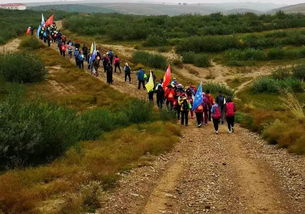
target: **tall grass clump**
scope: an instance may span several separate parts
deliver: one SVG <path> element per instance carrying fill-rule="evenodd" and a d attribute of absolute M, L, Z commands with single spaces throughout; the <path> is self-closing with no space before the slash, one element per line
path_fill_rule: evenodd
<path fill-rule="evenodd" d="M 5 80 L 10 82 L 25 83 L 37 82 L 43 80 L 45 75 L 47 72 L 43 63 L 41 60 L 39 60 L 37 56 L 33 55 L 23 52 L 17 52 L 19 53 L 15 53 L 3 55 L 0 56 L 0 74 Z"/>
<path fill-rule="evenodd" d="M 133 54 L 132 58 L 135 63 L 142 64 L 149 67 L 160 69 L 165 69 L 167 65 L 167 61 L 165 57 L 157 54 L 151 54 L 146 52 L 138 51 Z"/>
<path fill-rule="evenodd" d="M 223 95 L 227 96 L 232 97 L 234 96 L 234 91 L 222 84 L 218 83 L 210 82 L 206 82 L 208 83 L 203 84 L 203 90 L 205 91 L 209 90 L 212 94 L 217 95 L 220 91 Z"/>
<path fill-rule="evenodd" d="M 281 99 L 285 108 L 289 110 L 293 115 L 296 119 L 300 120 L 304 120 L 305 118 L 305 114 L 302 106 L 298 100 L 295 96 L 294 94 L 287 92 L 285 94 Z"/>
<path fill-rule="evenodd" d="M 27 37 L 21 41 L 21 42 L 19 47 L 23 49 L 27 49 L 32 50 L 38 49 L 42 47 L 43 47 L 43 46 L 36 37 L 32 36 L 31 37 Z"/>

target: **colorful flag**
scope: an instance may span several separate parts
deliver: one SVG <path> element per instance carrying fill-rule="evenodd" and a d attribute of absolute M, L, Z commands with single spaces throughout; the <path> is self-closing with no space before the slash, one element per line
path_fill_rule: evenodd
<path fill-rule="evenodd" d="M 30 35 L 31 33 L 31 27 L 28 27 L 26 31 L 26 35 Z"/>
<path fill-rule="evenodd" d="M 148 83 L 145 85 L 147 92 L 149 92 L 153 90 L 154 88 L 154 83 L 152 71 L 151 73 L 150 71 L 150 75 Z"/>
<path fill-rule="evenodd" d="M 198 87 L 197 91 L 195 95 L 193 105 L 193 109 L 191 110 L 195 110 L 201 103 L 202 105 L 203 100 L 202 89 L 202 83 L 200 83 L 200 85 Z"/>
<path fill-rule="evenodd" d="M 45 20 L 43 15 L 42 13 L 41 26 L 44 26 L 45 22 Z"/>
<path fill-rule="evenodd" d="M 37 30 L 37 37 L 39 37 L 41 29 L 42 28 L 40 24 Z"/>
<path fill-rule="evenodd" d="M 162 86 L 164 90 L 166 89 L 169 84 L 171 80 L 171 69 L 170 65 L 169 65 L 163 79 L 163 83 Z"/>
<path fill-rule="evenodd" d="M 95 59 L 97 55 L 97 51 L 95 50 L 94 50 L 89 60 L 89 64 L 92 65 L 92 64 Z"/>
<path fill-rule="evenodd" d="M 54 22 L 54 15 L 52 15 L 52 17 L 51 15 L 45 23 L 45 26 L 49 26 L 53 24 Z"/>
<path fill-rule="evenodd" d="M 94 50 L 94 42 L 93 42 L 90 49 L 90 54 L 93 54 Z"/>

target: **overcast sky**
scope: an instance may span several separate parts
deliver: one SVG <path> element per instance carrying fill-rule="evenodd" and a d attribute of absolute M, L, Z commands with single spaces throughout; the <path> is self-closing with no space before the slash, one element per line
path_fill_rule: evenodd
<path fill-rule="evenodd" d="M 305 3 L 305 0 L 101 0 L 101 2 L 147 2 L 155 2 L 174 3 L 182 2 L 191 3 L 214 3 L 233 2 L 255 2 L 268 3 L 283 4 L 288 5 L 290 4 Z M 21 3 L 32 2 L 44 2 L 61 1 L 59 0 L 0 0 L 0 3 L 17 2 Z M 63 1 L 71 1 L 69 0 L 60 0 Z"/>

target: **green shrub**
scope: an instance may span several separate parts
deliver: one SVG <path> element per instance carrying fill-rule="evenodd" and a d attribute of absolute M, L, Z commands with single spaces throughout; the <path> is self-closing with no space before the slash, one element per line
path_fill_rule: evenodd
<path fill-rule="evenodd" d="M 33 50 L 38 49 L 42 47 L 43 47 L 43 46 L 36 37 L 34 37 L 30 36 L 32 37 L 27 37 L 23 40 L 22 40 L 20 44 L 20 48 Z"/>
<path fill-rule="evenodd" d="M 0 74 L 6 81 L 13 82 L 24 83 L 37 82 L 43 80 L 44 77 L 46 73 L 47 72 L 43 63 L 37 57 L 37 56 L 25 53 L 19 52 L 21 53 L 14 53 L 0 56 Z"/>
<path fill-rule="evenodd" d="M 272 48 L 274 49 L 270 49 L 267 53 L 267 55 L 268 59 L 272 60 L 279 59 L 283 59 L 285 57 L 285 53 L 284 50 L 283 50 L 279 48 Z"/>
<path fill-rule="evenodd" d="M 281 88 L 279 82 L 269 77 L 263 77 L 257 80 L 253 83 L 251 88 L 254 93 L 279 93 L 279 92 Z"/>
<path fill-rule="evenodd" d="M 296 92 L 294 93 L 299 93 L 304 92 L 304 82 L 298 79 L 292 78 L 287 78 L 289 79 L 282 80 L 279 84 L 283 86 L 280 88 L 284 88 L 288 90 L 289 91 Z"/>
<path fill-rule="evenodd" d="M 168 44 L 168 42 L 166 38 L 164 37 L 162 37 L 158 35 L 149 35 L 145 42 L 144 41 L 143 46 L 148 47 L 160 46 L 164 46 Z"/>
<path fill-rule="evenodd" d="M 197 54 L 193 52 L 186 52 L 182 54 L 182 58 L 184 63 L 188 63 L 193 64 L 199 67 L 209 67 L 211 65 L 210 60 L 208 56 L 204 54 Z"/>
<path fill-rule="evenodd" d="M 132 58 L 134 62 L 135 63 L 142 64 L 149 67 L 161 69 L 165 69 L 167 65 L 167 61 L 165 57 L 160 55 L 147 53 L 147 52 L 138 51 L 133 54 Z"/>
<path fill-rule="evenodd" d="M 204 54 L 196 54 L 194 58 L 194 65 L 195 65 L 199 67 L 209 67 L 211 64 L 208 56 Z"/>
<path fill-rule="evenodd" d="M 206 82 L 208 83 L 203 84 L 203 90 L 205 91 L 209 90 L 212 94 L 217 95 L 218 95 L 218 94 L 220 90 L 225 96 L 228 96 L 233 97 L 234 95 L 234 91 L 222 84 L 218 83 L 210 82 Z"/>
<path fill-rule="evenodd" d="M 271 75 L 273 79 L 279 80 L 283 80 L 290 77 L 291 76 L 291 72 L 287 69 L 285 69 L 281 68 L 277 70 L 272 72 L 272 75 Z"/>
<path fill-rule="evenodd" d="M 198 37 L 193 37 L 183 40 L 178 44 L 177 49 L 178 52 L 185 52 L 194 51 L 195 53 L 206 52 L 217 52 L 226 50 L 231 49 L 237 49 L 241 47 L 241 45 L 237 37 L 231 36 L 212 36 L 200 37 L 196 36 Z"/>
<path fill-rule="evenodd" d="M 97 139 L 105 132 L 109 131 L 132 124 L 160 120 L 171 120 L 171 116 L 164 117 L 163 113 L 153 111 L 151 105 L 143 101 L 137 100 L 132 100 L 124 105 L 120 111 L 112 111 L 105 109 L 95 109 L 80 114 L 73 110 L 39 101 L 26 102 L 22 98 L 23 87 L 8 89 L 11 93 L 0 105 L 0 170 L 4 169 L 30 165 L 34 165 L 48 162 L 63 154 L 68 148 L 80 141 Z"/>
<path fill-rule="evenodd" d="M 298 79 L 301 80 L 305 81 L 305 65 L 301 65 L 294 67 L 292 70 L 293 77 Z"/>
<path fill-rule="evenodd" d="M 251 49 L 239 50 L 234 50 L 226 51 L 225 56 L 226 59 L 230 61 L 254 61 L 265 60 L 267 57 L 265 53 L 261 50 L 258 50 L 250 48 Z"/>

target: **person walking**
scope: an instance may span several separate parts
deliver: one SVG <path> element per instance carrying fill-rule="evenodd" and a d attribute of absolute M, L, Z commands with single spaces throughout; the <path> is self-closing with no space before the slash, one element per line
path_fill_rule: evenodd
<path fill-rule="evenodd" d="M 168 85 L 167 89 L 166 89 L 164 97 L 165 97 L 166 101 L 166 105 L 168 110 L 173 110 L 174 106 L 175 99 L 176 95 L 176 92 L 172 85 Z"/>
<path fill-rule="evenodd" d="M 233 133 L 234 131 L 235 113 L 236 111 L 235 105 L 231 98 L 229 97 L 227 100 L 227 101 L 225 105 L 225 109 L 226 119 L 228 127 L 228 131 L 229 133 Z"/>
<path fill-rule="evenodd" d="M 203 120 L 204 106 L 202 102 L 194 111 L 196 116 L 197 126 L 199 129 L 203 124 Z"/>
<path fill-rule="evenodd" d="M 110 63 L 108 64 L 106 69 L 108 70 L 106 72 L 107 76 L 107 83 L 109 84 L 113 84 L 113 68 L 111 64 Z"/>
<path fill-rule="evenodd" d="M 211 91 L 207 90 L 206 91 L 205 95 L 209 101 L 210 107 L 209 105 L 208 112 L 208 119 L 210 122 L 212 118 L 211 115 L 211 108 L 214 102 L 214 98 L 210 92 Z"/>
<path fill-rule="evenodd" d="M 143 69 L 141 68 L 140 68 L 137 73 L 138 83 L 138 89 L 141 89 L 141 85 L 142 85 L 144 90 L 146 89 L 145 86 L 145 73 Z"/>
<path fill-rule="evenodd" d="M 121 74 L 120 60 L 118 56 L 116 55 L 115 54 L 114 61 L 114 70 L 115 74 L 116 72 L 117 67 L 120 72 Z"/>
<path fill-rule="evenodd" d="M 164 101 L 164 92 L 163 88 L 161 84 L 160 83 L 157 87 L 156 94 L 157 102 L 157 106 L 160 108 L 158 109 L 162 109 Z"/>
<path fill-rule="evenodd" d="M 89 56 L 88 53 L 88 48 L 86 44 L 84 44 L 82 48 L 82 51 L 85 59 L 83 60 L 88 62 L 89 61 L 88 56 Z"/>
<path fill-rule="evenodd" d="M 226 101 L 224 96 L 223 96 L 221 91 L 219 91 L 219 94 L 216 98 L 216 102 L 218 105 L 220 109 L 221 113 L 221 123 L 224 124 L 225 118 L 225 105 Z"/>
<path fill-rule="evenodd" d="M 211 116 L 213 120 L 214 129 L 216 134 L 218 134 L 219 125 L 221 116 L 221 112 L 219 107 L 217 103 L 214 102 L 214 103 L 211 108 L 211 110 L 210 110 L 212 115 Z"/>
<path fill-rule="evenodd" d="M 131 69 L 128 63 L 125 63 L 124 69 L 125 75 L 125 83 L 127 80 L 128 77 L 129 83 L 131 83 Z"/>
<path fill-rule="evenodd" d="M 67 48 L 65 44 L 63 43 L 62 43 L 60 48 L 61 50 L 61 54 L 64 58 L 66 54 L 66 48 Z"/>
<path fill-rule="evenodd" d="M 188 125 L 188 117 L 189 111 L 191 108 L 191 106 L 187 98 L 186 94 L 182 94 L 180 99 L 179 102 L 181 117 L 181 125 L 189 126 Z"/>

